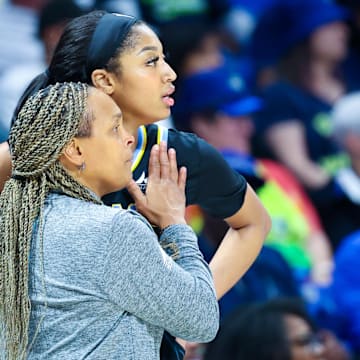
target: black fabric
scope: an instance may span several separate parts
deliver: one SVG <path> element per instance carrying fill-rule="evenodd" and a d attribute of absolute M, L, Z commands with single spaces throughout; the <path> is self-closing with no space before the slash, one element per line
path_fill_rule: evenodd
<path fill-rule="evenodd" d="M 89 76 L 90 76 L 93 70 L 104 68 L 121 44 L 131 29 L 131 28 L 137 20 L 135 17 L 115 13 L 113 14 L 106 14 L 102 17 L 97 26 L 92 37 L 88 51 L 86 68 Z"/>
<path fill-rule="evenodd" d="M 176 342 L 175 338 L 168 333 L 164 332 L 160 350 L 160 359 L 163 360 L 181 360 L 184 358 L 185 352 L 184 348 L 178 343 Z"/>
<path fill-rule="evenodd" d="M 186 199 L 187 205 L 196 204 L 214 217 L 223 219 L 233 215 L 240 209 L 243 203 L 246 191 L 246 181 L 242 176 L 230 168 L 220 153 L 210 145 L 195 135 L 174 130 L 169 130 L 168 135 L 168 147 L 173 147 L 177 152 L 177 158 L 178 166 L 187 166 Z M 146 179 L 148 175 L 148 167 L 150 151 L 153 145 L 157 143 L 157 125 L 153 124 L 146 127 L 147 131 L 147 142 L 144 155 L 141 161 L 133 173 L 133 178 L 136 180 L 142 177 Z M 106 195 L 103 199 L 104 203 L 108 205 L 117 205 L 123 208 L 130 208 L 133 201 L 128 192 L 124 190 Z M 141 186 L 145 191 L 146 185 L 145 180 Z"/>

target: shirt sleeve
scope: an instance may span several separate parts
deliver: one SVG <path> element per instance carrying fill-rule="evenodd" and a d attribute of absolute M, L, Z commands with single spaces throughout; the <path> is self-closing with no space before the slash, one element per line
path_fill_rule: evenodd
<path fill-rule="evenodd" d="M 219 321 L 219 311 L 211 273 L 198 248 L 196 236 L 188 225 L 173 225 L 165 229 L 160 237 L 160 245 L 156 235 L 149 224 L 138 215 L 127 212 L 120 212 L 113 218 L 112 234 L 105 264 L 104 281 L 104 288 L 110 299 L 122 309 L 136 316 L 144 321 L 163 328 L 173 335 L 191 341 L 207 342 L 214 338 L 218 329 Z M 172 259 L 171 255 L 177 255 L 176 262 Z"/>
<path fill-rule="evenodd" d="M 186 196 L 188 205 L 197 204 L 212 216 L 223 219 L 233 215 L 240 209 L 244 201 L 246 190 L 246 179 L 231 168 L 220 153 L 212 146 L 202 139 L 193 134 L 175 131 L 169 131 L 168 147 L 174 147 L 177 151 L 178 166 L 187 166 L 187 171 Z"/>

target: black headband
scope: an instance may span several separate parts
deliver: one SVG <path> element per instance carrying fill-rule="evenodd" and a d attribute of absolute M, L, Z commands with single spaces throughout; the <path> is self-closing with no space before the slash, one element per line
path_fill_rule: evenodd
<path fill-rule="evenodd" d="M 92 37 L 87 56 L 87 65 L 86 63 L 87 75 L 90 77 L 93 70 L 104 68 L 107 64 L 111 57 L 113 57 L 116 51 L 131 29 L 131 28 L 137 20 L 137 18 L 131 16 L 119 14 L 105 14 L 98 23 Z"/>

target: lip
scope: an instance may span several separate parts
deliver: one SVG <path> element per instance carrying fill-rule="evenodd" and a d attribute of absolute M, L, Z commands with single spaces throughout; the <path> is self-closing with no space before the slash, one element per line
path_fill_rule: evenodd
<path fill-rule="evenodd" d="M 163 95 L 163 97 L 170 96 L 175 92 L 175 87 L 173 84 L 170 89 Z"/>

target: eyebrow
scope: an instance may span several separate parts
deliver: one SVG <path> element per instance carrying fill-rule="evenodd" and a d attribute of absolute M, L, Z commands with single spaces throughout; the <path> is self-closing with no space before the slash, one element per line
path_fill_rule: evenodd
<path fill-rule="evenodd" d="M 114 122 L 116 122 L 122 119 L 122 114 L 123 113 L 119 112 L 112 116 Z"/>
<path fill-rule="evenodd" d="M 158 47 L 154 46 L 146 46 L 144 47 L 139 51 L 137 55 L 139 55 L 144 52 L 149 51 L 158 51 Z"/>

